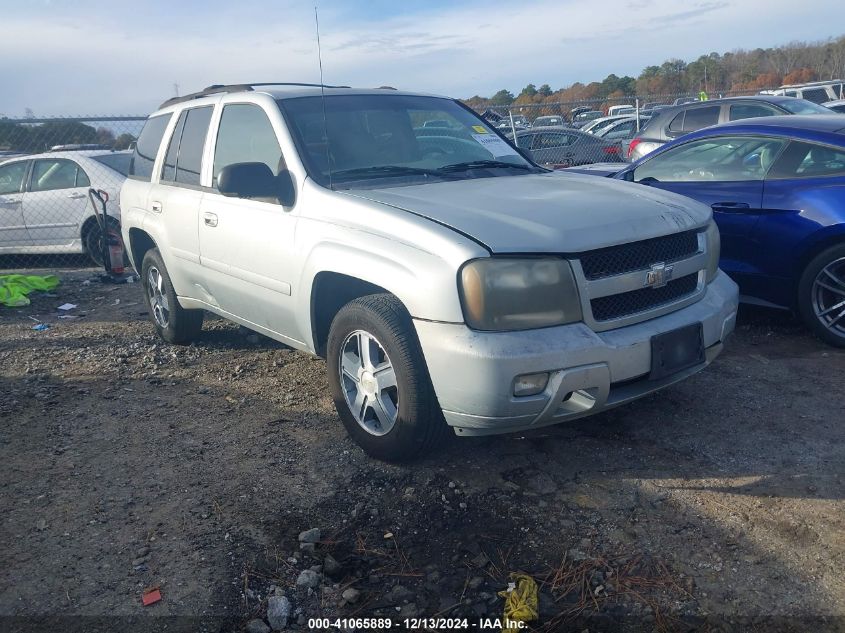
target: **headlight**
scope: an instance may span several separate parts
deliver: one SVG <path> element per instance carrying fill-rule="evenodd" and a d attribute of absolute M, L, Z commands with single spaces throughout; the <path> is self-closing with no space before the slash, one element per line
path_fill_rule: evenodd
<path fill-rule="evenodd" d="M 579 321 L 582 317 L 578 294 L 571 268 L 566 260 L 549 258 L 526 259 L 486 258 L 471 261 L 464 265 L 459 274 L 460 293 L 464 315 L 467 323 L 473 329 L 491 331 L 530 329 L 550 326 Z"/>
<path fill-rule="evenodd" d="M 706 279 L 707 283 L 711 282 L 715 277 L 718 272 L 718 268 L 720 256 L 720 233 L 715 221 L 711 221 L 706 230 L 706 237 L 708 257 L 708 261 L 706 273 Z"/>

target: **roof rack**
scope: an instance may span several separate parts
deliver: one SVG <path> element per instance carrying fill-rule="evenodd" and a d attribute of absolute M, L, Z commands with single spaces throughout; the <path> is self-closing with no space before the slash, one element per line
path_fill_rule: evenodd
<path fill-rule="evenodd" d="M 233 84 L 229 85 L 217 84 L 209 86 L 201 91 L 171 98 L 163 102 L 158 108 L 163 108 L 180 103 L 197 99 L 216 94 L 249 91 L 253 91 L 255 87 L 272 86 L 289 86 L 325 88 L 349 88 L 349 86 L 325 85 L 310 83 L 287 82 L 259 82 L 255 83 Z"/>

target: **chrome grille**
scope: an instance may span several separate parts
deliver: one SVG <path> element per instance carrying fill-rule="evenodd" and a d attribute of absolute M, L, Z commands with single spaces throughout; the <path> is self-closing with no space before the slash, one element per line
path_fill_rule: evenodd
<path fill-rule="evenodd" d="M 596 321 L 607 321 L 649 310 L 678 301 L 694 293 L 698 286 L 698 273 L 669 281 L 665 286 L 658 288 L 652 288 L 648 287 L 613 295 L 596 298 L 591 300 L 591 305 L 593 317 Z"/>
<path fill-rule="evenodd" d="M 601 249 L 579 255 L 586 280 L 592 280 L 649 268 L 653 264 L 658 262 L 669 263 L 689 257 L 697 252 L 699 248 L 697 231 L 694 230 Z"/>

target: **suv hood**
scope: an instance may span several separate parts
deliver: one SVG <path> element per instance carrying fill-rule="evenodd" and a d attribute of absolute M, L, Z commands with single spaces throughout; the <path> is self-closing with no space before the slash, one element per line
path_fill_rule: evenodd
<path fill-rule="evenodd" d="M 392 206 L 447 226 L 478 241 L 494 253 L 573 253 L 660 236 L 706 225 L 712 214 L 709 207 L 679 195 L 627 182 L 582 175 L 552 173 L 483 178 L 379 189 L 345 190 L 344 194 Z"/>

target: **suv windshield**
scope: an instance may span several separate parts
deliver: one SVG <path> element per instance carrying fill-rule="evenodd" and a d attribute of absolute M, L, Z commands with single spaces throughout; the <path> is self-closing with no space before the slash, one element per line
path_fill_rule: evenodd
<path fill-rule="evenodd" d="M 796 98 L 794 99 L 789 99 L 777 102 L 779 103 L 777 104 L 793 114 L 835 114 L 830 109 L 807 100 Z"/>
<path fill-rule="evenodd" d="M 302 97 L 278 100 L 309 175 L 320 184 L 338 189 L 395 186 L 480 177 L 512 176 L 541 170 L 526 160 L 485 121 L 449 98 L 381 94 L 377 95 L 333 95 L 324 97 Z"/>

